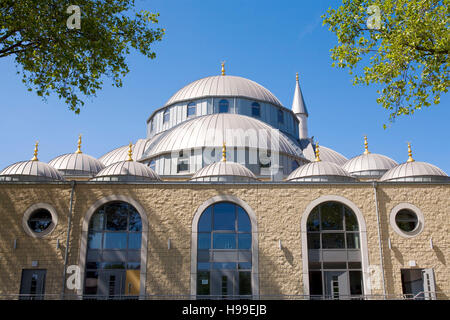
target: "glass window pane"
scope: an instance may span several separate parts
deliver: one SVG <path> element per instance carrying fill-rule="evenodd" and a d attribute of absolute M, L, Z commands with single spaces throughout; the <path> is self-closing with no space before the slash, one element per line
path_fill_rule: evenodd
<path fill-rule="evenodd" d="M 323 262 L 323 269 L 346 269 L 347 267 L 347 266 L 346 262 Z"/>
<path fill-rule="evenodd" d="M 127 229 L 128 209 L 128 205 L 125 203 L 113 203 L 107 205 L 105 210 L 106 214 L 106 230 L 113 231 L 121 231 Z"/>
<path fill-rule="evenodd" d="M 246 234 L 238 234 L 238 249 L 251 249 L 252 239 L 252 235 L 250 234 L 244 233 Z"/>
<path fill-rule="evenodd" d="M 358 222 L 356 216 L 353 212 L 353 211 L 348 208 L 344 206 L 345 216 L 346 226 L 346 230 L 349 231 L 357 231 L 359 230 L 358 226 Z"/>
<path fill-rule="evenodd" d="M 142 223 L 141 218 L 139 214 L 135 209 L 131 207 L 131 211 L 129 215 L 129 225 L 128 230 L 131 231 L 142 231 Z"/>
<path fill-rule="evenodd" d="M 103 207 L 97 211 L 92 217 L 90 223 L 90 227 L 89 225 L 90 230 L 96 230 L 100 231 L 104 229 L 104 209 Z"/>
<path fill-rule="evenodd" d="M 307 231 L 320 231 L 320 227 L 319 212 L 318 207 L 315 207 L 309 216 L 307 222 Z"/>
<path fill-rule="evenodd" d="M 140 249 L 141 247 L 141 233 L 129 233 L 129 237 L 128 248 L 131 249 Z"/>
<path fill-rule="evenodd" d="M 350 294 L 353 295 L 362 295 L 362 272 L 360 271 L 349 271 L 350 281 Z"/>
<path fill-rule="evenodd" d="M 360 249 L 360 246 L 359 233 L 347 233 L 347 248 L 352 249 Z"/>
<path fill-rule="evenodd" d="M 39 233 L 44 231 L 50 226 L 52 222 L 52 218 L 51 214 L 48 210 L 44 209 L 38 209 L 37 211 L 33 212 L 28 220 L 28 225 L 33 232 Z"/>
<path fill-rule="evenodd" d="M 93 269 L 95 270 L 100 268 L 100 263 L 96 262 L 87 262 L 86 265 L 86 269 Z"/>
<path fill-rule="evenodd" d="M 209 295 L 210 293 L 210 272 L 207 271 L 197 272 L 197 294 L 200 295 Z"/>
<path fill-rule="evenodd" d="M 236 234 L 232 233 L 233 234 L 227 234 L 215 233 L 213 237 L 213 248 L 216 249 L 236 249 Z"/>
<path fill-rule="evenodd" d="M 321 296 L 322 294 L 322 275 L 321 271 L 310 271 L 309 274 L 310 290 L 310 294 L 313 296 Z"/>
<path fill-rule="evenodd" d="M 189 103 L 187 107 L 187 117 L 192 116 L 196 114 L 196 107 L 195 103 Z"/>
<path fill-rule="evenodd" d="M 320 234 L 318 233 L 309 233 L 307 234 L 308 244 L 308 249 L 320 249 Z"/>
<path fill-rule="evenodd" d="M 244 209 L 240 207 L 237 207 L 238 211 L 238 231 L 245 232 L 251 232 L 251 224 L 250 219 L 248 215 Z"/>
<path fill-rule="evenodd" d="M 237 266 L 235 262 L 216 262 L 214 263 L 213 264 L 213 269 L 222 270 L 236 269 Z"/>
<path fill-rule="evenodd" d="M 211 234 L 209 233 L 198 233 L 198 249 L 210 249 L 211 247 Z"/>
<path fill-rule="evenodd" d="M 406 232 L 410 232 L 414 230 L 417 226 L 418 222 L 417 215 L 413 212 L 411 210 L 405 209 L 401 209 L 396 215 L 395 220 L 398 227 L 402 230 Z"/>
<path fill-rule="evenodd" d="M 84 294 L 90 295 L 92 294 L 93 295 L 97 294 L 98 274 L 98 272 L 96 271 L 87 271 L 86 274 L 85 287 Z"/>
<path fill-rule="evenodd" d="M 361 262 L 348 262 L 348 268 L 351 269 L 361 269 Z"/>
<path fill-rule="evenodd" d="M 235 214 L 235 205 L 230 203 L 219 203 L 214 206 L 214 230 L 235 230 L 236 215 Z"/>
<path fill-rule="evenodd" d="M 343 230 L 343 212 L 342 205 L 336 202 L 327 202 L 320 206 L 321 213 L 322 229 L 325 230 Z"/>
<path fill-rule="evenodd" d="M 314 269 L 319 270 L 321 269 L 321 263 L 319 262 L 309 262 L 309 268 L 310 270 Z"/>
<path fill-rule="evenodd" d="M 211 229 L 211 207 L 208 207 L 202 214 L 199 220 L 198 225 L 198 232 L 209 231 L 210 233 Z"/>
<path fill-rule="evenodd" d="M 101 249 L 102 233 L 98 232 L 90 232 L 88 235 L 88 248 L 91 249 Z"/>
<path fill-rule="evenodd" d="M 221 100 L 219 103 L 219 113 L 227 113 L 229 110 L 229 102 L 226 100 Z"/>
<path fill-rule="evenodd" d="M 248 269 L 246 270 L 250 269 L 251 271 L 252 267 L 252 263 L 250 262 L 239 262 L 238 265 L 238 269 Z"/>
<path fill-rule="evenodd" d="M 127 233 L 105 233 L 104 236 L 103 248 L 106 249 L 126 249 L 127 245 Z"/>
<path fill-rule="evenodd" d="M 198 262 L 197 265 L 197 269 L 200 270 L 209 270 L 210 268 L 210 263 L 206 262 Z"/>
<path fill-rule="evenodd" d="M 127 265 L 127 269 L 130 270 L 139 270 L 140 268 L 140 263 L 138 262 L 128 262 Z"/>
<path fill-rule="evenodd" d="M 125 269 L 125 263 L 123 262 L 104 262 L 100 265 L 102 265 L 102 269 Z"/>
<path fill-rule="evenodd" d="M 345 248 L 344 233 L 323 233 L 322 236 L 322 248 L 324 249 Z"/>
<path fill-rule="evenodd" d="M 245 272 L 241 271 L 240 273 L 239 271 L 239 295 L 250 295 L 252 294 L 251 281 L 251 272 Z"/>

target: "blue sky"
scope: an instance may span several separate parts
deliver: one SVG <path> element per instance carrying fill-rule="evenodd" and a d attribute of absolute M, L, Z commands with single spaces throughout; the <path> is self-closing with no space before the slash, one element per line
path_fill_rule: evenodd
<path fill-rule="evenodd" d="M 220 74 L 220 61 L 226 60 L 226 74 L 241 76 L 256 81 L 274 93 L 287 108 L 291 107 L 295 83 L 295 73 L 299 71 L 302 90 L 309 113 L 309 132 L 319 143 L 334 149 L 349 158 L 363 152 L 363 135 L 368 135 L 370 151 L 388 156 L 400 163 L 407 159 L 407 142 L 412 142 L 413 156 L 417 161 L 430 162 L 450 174 L 449 122 L 450 116 L 450 95 L 442 96 L 440 104 L 399 119 L 387 129 L 383 129 L 383 123 L 387 123 L 388 112 L 376 104 L 376 87 L 353 86 L 348 71 L 333 68 L 329 50 L 336 44 L 336 37 L 322 25 L 320 17 L 330 6 L 338 7 L 339 1 L 268 1 L 262 0 L 230 1 L 175 1 L 167 0 L 149 1 L 137 0 L 138 8 L 161 13 L 159 26 L 166 28 L 166 35 L 162 42 L 155 44 L 156 59 L 150 60 L 134 52 L 127 58 L 131 72 L 125 77 L 123 88 L 112 87 L 110 79 L 106 79 L 104 88 L 93 100 L 88 100 L 80 115 L 76 115 L 54 96 L 44 102 L 34 93 L 29 93 L 18 75 L 12 58 L 0 59 L 1 124 L 0 129 L 0 169 L 18 161 L 32 158 L 35 140 L 39 140 L 39 160 L 47 162 L 59 155 L 75 151 L 78 134 L 83 134 L 83 151 L 97 158 L 113 149 L 146 136 L 146 120 L 153 110 L 160 107 L 180 88 L 193 81 L 207 76 Z"/>

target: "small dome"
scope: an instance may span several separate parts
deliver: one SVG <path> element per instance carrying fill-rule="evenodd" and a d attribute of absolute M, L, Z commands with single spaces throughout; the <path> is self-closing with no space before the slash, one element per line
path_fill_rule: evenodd
<path fill-rule="evenodd" d="M 343 169 L 338 165 L 334 163 L 327 161 L 315 161 L 302 166 L 293 171 L 286 179 L 286 181 L 293 181 L 316 182 L 349 182 L 356 181 L 356 179 L 352 177 Z M 321 158 L 323 148 L 321 145 Z"/>
<path fill-rule="evenodd" d="M 69 153 L 57 157 L 50 161 L 49 165 L 60 171 L 64 176 L 94 176 L 103 169 L 106 168 L 100 161 L 93 157 L 83 153 Z"/>
<path fill-rule="evenodd" d="M 99 160 L 106 167 L 114 163 L 127 160 L 128 158 L 128 151 L 129 147 L 130 146 L 126 145 L 115 149 L 103 155 Z M 148 147 L 159 135 L 159 134 L 151 138 L 145 139 L 139 139 L 132 147 L 132 151 L 135 156 L 135 159 L 139 160 L 142 156 L 144 152 Z"/>
<path fill-rule="evenodd" d="M 207 182 L 211 181 L 232 182 L 246 182 L 257 181 L 256 176 L 248 169 L 245 166 L 235 162 L 227 161 L 219 161 L 211 164 L 199 170 L 192 176 L 191 181 L 198 181 Z"/>
<path fill-rule="evenodd" d="M 320 148 L 320 158 L 324 161 L 331 162 L 341 166 L 343 165 L 349 160 L 341 154 L 329 148 L 325 147 L 321 145 Z M 315 153 L 312 145 L 311 143 L 308 147 L 303 150 L 303 154 L 308 160 L 313 161 L 314 161 L 315 157 Z"/>
<path fill-rule="evenodd" d="M 134 161 L 122 161 L 111 164 L 99 172 L 91 181 L 107 181 L 130 182 L 137 182 L 156 181 L 160 181 L 159 177 L 152 169 L 145 165 L 141 163 Z"/>
<path fill-rule="evenodd" d="M 236 76 L 220 75 L 218 76 L 212 76 L 197 80 L 187 85 L 174 94 L 166 103 L 164 106 L 172 105 L 179 102 L 188 101 L 209 97 L 238 97 L 270 103 L 282 107 L 281 103 L 270 91 L 259 84 L 251 80 Z"/>
<path fill-rule="evenodd" d="M 448 181 L 450 180 L 446 173 L 437 167 L 431 164 L 424 162 L 414 161 L 403 163 L 393 168 L 388 171 L 381 177 L 380 181 L 398 182 L 437 182 Z"/>
<path fill-rule="evenodd" d="M 60 181 L 64 180 L 60 172 L 48 164 L 37 160 L 29 160 L 15 163 L 9 166 L 0 172 L 0 181 L 10 181 L 31 182 L 38 181 L 36 182 Z"/>
<path fill-rule="evenodd" d="M 399 164 L 391 159 L 383 155 L 372 153 L 362 154 L 351 159 L 346 162 L 342 167 L 345 170 L 351 175 L 363 178 L 379 178 L 390 169 L 391 169 Z"/>

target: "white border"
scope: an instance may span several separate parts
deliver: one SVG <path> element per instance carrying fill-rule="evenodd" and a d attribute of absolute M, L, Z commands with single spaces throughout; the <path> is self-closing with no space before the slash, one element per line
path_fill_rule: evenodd
<path fill-rule="evenodd" d="M 49 204 L 45 203 L 36 203 L 28 208 L 23 215 L 22 224 L 24 231 L 30 236 L 34 238 L 42 238 L 50 234 L 55 228 L 58 222 L 58 215 L 54 207 Z M 38 233 L 31 230 L 28 224 L 28 221 L 32 213 L 39 209 L 45 209 L 49 211 L 52 217 L 52 222 L 47 229 L 42 232 Z"/>
<path fill-rule="evenodd" d="M 409 203 L 400 203 L 391 210 L 390 215 L 390 224 L 396 233 L 405 238 L 410 238 L 414 237 L 418 235 L 423 231 L 424 225 L 424 216 L 420 209 L 413 205 Z M 418 222 L 416 227 L 413 231 L 407 232 L 400 229 L 397 225 L 395 218 L 398 212 L 403 209 L 408 209 L 412 211 L 417 217 Z"/>

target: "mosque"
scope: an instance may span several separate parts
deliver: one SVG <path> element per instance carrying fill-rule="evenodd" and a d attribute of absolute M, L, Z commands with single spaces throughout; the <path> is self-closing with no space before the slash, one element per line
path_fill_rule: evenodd
<path fill-rule="evenodd" d="M 223 63 L 221 75 L 211 76 L 192 82 L 179 90 L 147 119 L 146 137 L 111 151 L 97 159 L 82 152 L 81 135 L 75 152 L 57 156 L 47 163 L 38 160 L 38 143 L 31 160 L 15 163 L 0 171 L 0 299 L 333 299 L 450 299 L 449 238 L 450 179 L 442 170 L 431 164 L 414 160 L 410 144 L 404 162 L 400 164 L 386 156 L 370 152 L 366 137 L 361 154 L 349 159 L 330 148 L 318 145 L 308 133 L 308 113 L 297 75 L 292 107 L 288 109 L 268 90 L 254 81 L 237 76 L 226 75 Z"/>

